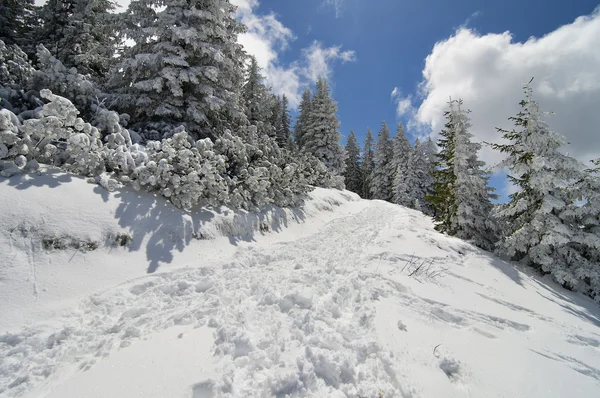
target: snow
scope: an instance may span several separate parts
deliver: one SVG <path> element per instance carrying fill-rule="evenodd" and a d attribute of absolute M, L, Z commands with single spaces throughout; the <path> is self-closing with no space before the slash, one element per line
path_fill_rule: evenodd
<path fill-rule="evenodd" d="M 268 208 L 259 214 L 225 209 L 185 212 L 175 208 L 162 198 L 124 188 L 109 193 L 83 179 L 44 168 L 40 175 L 19 175 L 0 180 L 0 332 L 0 382 L 0 397 L 258 397 L 497 397 L 597 397 L 600 386 L 600 308 L 593 302 L 513 264 L 505 262 L 462 241 L 436 232 L 429 218 L 416 211 L 381 201 L 365 201 L 346 191 L 315 189 L 301 208 L 289 209 Z M 126 246 L 114 244 L 116 235 L 132 237 Z M 51 237 L 55 249 L 45 250 L 41 245 Z"/>

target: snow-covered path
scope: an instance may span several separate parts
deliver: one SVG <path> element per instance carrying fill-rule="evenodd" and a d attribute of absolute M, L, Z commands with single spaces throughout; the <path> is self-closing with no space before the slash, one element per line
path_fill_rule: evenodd
<path fill-rule="evenodd" d="M 600 390 L 600 311 L 587 299 L 567 292 L 488 255 L 459 240 L 436 234 L 427 218 L 414 211 L 379 201 L 343 203 L 318 230 L 291 229 L 254 242 L 237 242 L 229 255 L 212 256 L 195 263 L 179 264 L 180 268 L 134 279 L 85 299 L 78 308 L 61 319 L 63 327 L 29 326 L 20 332 L 0 335 L 0 396 L 54 397 L 274 397 L 397 397 L 482 396 L 531 397 L 568 396 L 597 397 Z"/>

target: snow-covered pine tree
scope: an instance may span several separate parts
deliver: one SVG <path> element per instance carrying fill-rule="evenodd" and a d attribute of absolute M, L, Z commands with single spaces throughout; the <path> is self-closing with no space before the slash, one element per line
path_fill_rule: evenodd
<path fill-rule="evenodd" d="M 378 199 L 392 202 L 393 197 L 393 179 L 394 171 L 393 154 L 394 156 L 393 144 L 390 138 L 390 131 L 385 121 L 383 121 L 375 146 L 374 157 L 374 168 L 371 175 L 371 184 L 370 188 L 373 199 Z"/>
<path fill-rule="evenodd" d="M 324 163 L 327 169 L 334 174 L 339 175 L 343 173 L 345 165 L 345 153 L 343 148 L 340 143 L 341 135 L 339 131 L 340 124 L 337 115 L 337 105 L 331 97 L 328 84 L 325 79 L 320 78 L 315 86 L 317 90 L 312 100 L 306 129 L 303 135 L 304 144 L 303 149 Z"/>
<path fill-rule="evenodd" d="M 37 28 L 35 14 L 34 0 L 5 0 L 0 3 L 0 39 L 8 46 L 18 45 L 23 50 L 30 56 L 34 54 L 35 45 L 33 43 L 33 38 L 32 33 Z M 26 51 L 31 49 L 31 52 Z"/>
<path fill-rule="evenodd" d="M 235 7 L 226 0 L 191 2 L 179 0 L 133 0 L 123 18 L 127 22 L 124 34 L 134 42 L 133 46 L 126 48 L 118 66 L 113 69 L 109 85 L 119 94 L 114 98 L 117 110 L 130 114 L 132 124 L 143 127 L 159 122 L 185 126 L 186 131 L 194 138 L 220 135 L 227 129 L 233 130 L 246 122 L 242 109 L 241 92 L 245 54 L 237 39 L 238 34 L 245 29 L 234 17 Z"/>
<path fill-rule="evenodd" d="M 424 183 L 425 200 L 424 198 L 425 205 L 424 207 L 425 213 L 431 216 L 433 215 L 433 211 L 427 198 L 433 194 L 434 190 L 434 174 L 436 170 L 436 163 L 437 159 L 436 155 L 438 151 L 438 147 L 431 137 L 428 137 L 427 141 L 424 144 L 425 155 L 428 166 L 429 172 Z"/>
<path fill-rule="evenodd" d="M 352 129 L 347 141 L 346 150 L 346 168 L 344 173 L 346 189 L 347 189 L 360 195 L 362 194 L 362 175 L 360 157 L 360 149 L 356 140 L 355 134 Z"/>
<path fill-rule="evenodd" d="M 542 114 L 537 103 L 533 98 L 530 83 L 525 87 L 525 99 L 521 102 L 522 110 L 514 117 L 509 118 L 516 124 L 512 131 L 498 129 L 509 143 L 492 145 L 508 157 L 498 165 L 508 168 L 510 181 L 520 189 L 510 196 L 510 201 L 498 207 L 498 215 L 508 221 L 508 234 L 497 243 L 497 251 L 501 254 L 552 275 L 557 282 L 571 289 L 578 289 L 589 292 L 590 283 L 594 283 L 596 291 L 600 291 L 597 283 L 598 279 L 599 266 L 597 262 L 579 263 L 580 259 L 585 258 L 585 250 L 577 246 L 576 241 L 581 235 L 581 225 L 575 221 L 569 224 L 564 211 L 572 209 L 572 205 L 580 199 L 584 193 L 575 183 L 584 179 L 583 166 L 575 159 L 558 151 L 565 141 L 562 136 L 550 130 L 548 126 L 542 119 Z M 591 244 L 600 244 L 597 240 Z"/>
<path fill-rule="evenodd" d="M 578 277 L 579 281 L 577 289 L 590 296 L 600 303 L 600 178 L 599 171 L 600 161 L 594 161 L 596 167 L 585 171 L 584 177 L 570 188 L 574 194 L 580 196 L 580 203 L 570 203 L 560 215 L 560 219 L 576 231 L 573 238 L 562 250 L 561 255 L 568 260 L 572 273 Z"/>
<path fill-rule="evenodd" d="M 415 202 L 411 199 L 406 182 L 409 171 L 409 162 L 413 149 L 405 134 L 404 126 L 400 123 L 398 123 L 397 131 L 393 141 L 393 166 L 395 170 L 393 184 L 393 199 L 394 203 L 409 207 Z"/>
<path fill-rule="evenodd" d="M 362 163 L 361 167 L 362 175 L 362 192 L 361 197 L 367 199 L 371 199 L 372 197 L 371 189 L 372 183 L 372 176 L 375 165 L 374 160 L 374 155 L 373 146 L 374 140 L 373 135 L 371 129 L 368 129 L 365 138 L 363 149 Z"/>
<path fill-rule="evenodd" d="M 264 131 L 271 138 L 277 142 L 278 135 L 278 131 L 282 130 L 282 118 L 283 116 L 282 111 L 281 98 L 273 94 L 269 94 L 270 102 L 269 106 L 271 113 L 269 120 L 266 127 Z"/>
<path fill-rule="evenodd" d="M 425 197 L 428 186 L 429 177 L 430 175 L 429 162 L 427 161 L 426 146 L 417 138 L 415 142 L 414 150 L 411 153 L 409 161 L 409 167 L 410 171 L 407 176 L 406 181 L 407 190 L 413 203 L 409 206 L 417 210 L 424 211 L 427 209 L 427 205 L 425 201 Z"/>
<path fill-rule="evenodd" d="M 454 128 L 454 153 L 453 172 L 455 176 L 453 199 L 457 202 L 450 208 L 456 211 L 451 218 L 453 235 L 465 240 L 471 241 L 475 245 L 486 250 L 492 250 L 496 239 L 494 233 L 495 229 L 490 216 L 493 206 L 491 199 L 498 197 L 492 193 L 494 189 L 488 186 L 489 175 L 484 169 L 485 163 L 479 159 L 477 154 L 481 148 L 481 144 L 471 142 L 473 135 L 468 131 L 471 126 L 470 119 L 468 115 L 470 111 L 462 108 L 462 99 L 449 104 Z"/>
<path fill-rule="evenodd" d="M 435 229 L 439 231 L 450 235 L 454 235 L 453 224 L 452 220 L 456 210 L 455 186 L 456 178 L 454 171 L 455 155 L 455 134 L 454 115 L 451 110 L 452 104 L 452 100 L 448 103 L 450 108 L 443 113 L 446 120 L 445 126 L 440 133 L 440 137 L 437 143 L 439 150 L 436 154 L 435 169 L 432 174 L 434 180 L 432 193 L 425 198 L 431 211 L 435 224 Z"/>
<path fill-rule="evenodd" d="M 251 56 L 247 71 L 244 85 L 242 91 L 242 95 L 246 116 L 250 124 L 256 126 L 259 132 L 266 134 L 270 136 L 274 136 L 273 115 L 273 109 L 278 103 L 277 98 L 271 95 L 268 89 L 264 84 L 264 76 L 262 76 L 260 68 L 255 57 Z"/>
<path fill-rule="evenodd" d="M 54 57 L 61 61 L 68 68 L 76 67 L 79 73 L 88 74 L 95 80 L 99 82 L 104 80 L 114 62 L 116 48 L 119 39 L 115 25 L 116 16 L 111 13 L 116 7 L 115 2 L 111 0 L 49 0 L 40 11 L 42 25 L 38 35 L 38 41 L 46 47 Z"/>
<path fill-rule="evenodd" d="M 312 99 L 312 93 L 308 87 L 303 93 L 302 100 L 299 106 L 299 115 L 297 118 L 294 129 L 294 137 L 296 145 L 298 149 L 302 149 L 305 143 L 304 138 L 308 124 Z"/>
<path fill-rule="evenodd" d="M 287 96 L 283 93 L 281 100 L 281 112 L 280 110 L 281 118 L 277 132 L 277 141 L 279 145 L 283 148 L 292 149 L 293 144 L 291 130 L 291 121 L 290 112 L 288 107 L 289 103 Z"/>

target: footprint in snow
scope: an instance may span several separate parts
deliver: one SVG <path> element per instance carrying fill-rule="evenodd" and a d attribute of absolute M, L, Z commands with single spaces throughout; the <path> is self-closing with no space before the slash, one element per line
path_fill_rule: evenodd
<path fill-rule="evenodd" d="M 446 375 L 451 382 L 457 382 L 460 378 L 460 373 L 461 369 L 460 362 L 452 358 L 443 358 L 439 363 L 439 367 Z"/>
<path fill-rule="evenodd" d="M 214 390 L 215 384 L 213 380 L 208 380 L 196 384 L 192 386 L 192 394 L 191 398 L 214 398 Z"/>

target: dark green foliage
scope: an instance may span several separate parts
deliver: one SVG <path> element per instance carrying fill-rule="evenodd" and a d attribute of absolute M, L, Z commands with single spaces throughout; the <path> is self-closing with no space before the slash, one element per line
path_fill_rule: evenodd
<path fill-rule="evenodd" d="M 433 218 L 436 224 L 435 229 L 439 231 L 450 235 L 454 234 L 452 223 L 452 218 L 456 211 L 456 198 L 454 192 L 456 177 L 454 173 L 455 141 L 455 128 L 452 116 L 452 112 L 449 110 L 444 112 L 446 120 L 444 128 L 440 133 L 440 137 L 437 143 L 439 150 L 435 155 L 437 159 L 435 163 L 436 169 L 432 172 L 434 179 L 433 193 L 425 198 L 431 210 Z"/>
<path fill-rule="evenodd" d="M 371 188 L 371 176 L 375 167 L 374 158 L 373 144 L 374 140 L 372 132 L 370 129 L 368 129 L 366 135 L 364 143 L 363 152 L 363 161 L 361 166 L 362 176 L 362 192 L 361 197 L 367 199 L 372 199 Z"/>
<path fill-rule="evenodd" d="M 360 157 L 360 150 L 353 130 L 351 131 L 347 141 L 346 150 L 346 168 L 344 173 L 346 189 L 361 195 L 363 191 L 363 182 Z"/>
<path fill-rule="evenodd" d="M 310 113 L 312 99 L 312 95 L 311 90 L 307 88 L 303 93 L 302 100 L 299 107 L 299 115 L 296 121 L 294 132 L 294 137 L 296 145 L 298 149 L 302 149 L 305 145 L 305 141 L 304 139 L 308 125 L 308 120 Z"/>

